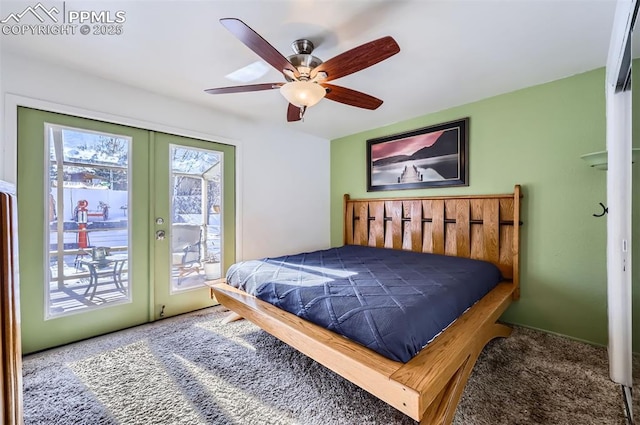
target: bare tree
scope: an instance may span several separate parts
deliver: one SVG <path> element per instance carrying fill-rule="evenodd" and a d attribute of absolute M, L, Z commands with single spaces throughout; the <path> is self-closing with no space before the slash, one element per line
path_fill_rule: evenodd
<path fill-rule="evenodd" d="M 128 142 L 122 138 L 106 136 L 100 136 L 94 149 L 105 156 L 117 158 L 117 162 L 113 165 L 118 165 L 124 167 L 123 169 L 105 168 L 97 168 L 95 175 L 109 183 L 109 187 L 114 190 L 128 190 L 127 177 L 127 172 L 126 167 L 128 163 Z"/>

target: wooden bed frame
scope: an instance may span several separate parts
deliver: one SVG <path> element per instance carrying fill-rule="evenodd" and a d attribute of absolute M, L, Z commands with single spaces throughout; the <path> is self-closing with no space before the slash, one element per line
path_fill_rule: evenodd
<path fill-rule="evenodd" d="M 0 376 L 2 380 L 0 387 L 0 395 L 2 406 L 0 406 L 0 423 L 10 425 L 23 425 L 22 384 L 22 356 L 20 326 L 18 265 L 17 220 L 17 210 L 15 185 L 0 180 L 0 333 L 2 340 L 0 351 Z"/>
<path fill-rule="evenodd" d="M 384 199 L 351 199 L 345 194 L 344 211 L 344 243 L 443 254 L 491 261 L 499 267 L 505 280 L 474 305 L 407 363 L 393 361 L 359 344 L 262 301 L 225 283 L 215 284 L 211 290 L 219 302 L 232 311 L 256 324 L 264 330 L 423 424 L 451 424 L 459 400 L 472 369 L 482 349 L 492 338 L 509 336 L 512 329 L 496 322 L 512 301 L 519 297 L 519 266 L 520 186 L 516 185 L 513 194 L 478 196 L 454 196 Z"/>

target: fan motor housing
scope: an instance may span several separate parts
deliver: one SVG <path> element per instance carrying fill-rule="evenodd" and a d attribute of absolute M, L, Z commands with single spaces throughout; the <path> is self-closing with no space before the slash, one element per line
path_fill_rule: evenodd
<path fill-rule="evenodd" d="M 309 40 L 305 39 L 301 39 L 293 42 L 291 46 L 295 54 L 287 57 L 290 63 L 304 76 L 308 77 L 308 73 L 324 62 L 311 54 L 314 49 L 314 44 Z M 295 81 L 290 77 L 285 75 L 286 81 Z"/>

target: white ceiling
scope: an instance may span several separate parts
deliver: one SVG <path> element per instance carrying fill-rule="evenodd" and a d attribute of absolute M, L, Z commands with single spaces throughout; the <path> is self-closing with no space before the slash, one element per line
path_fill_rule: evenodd
<path fill-rule="evenodd" d="M 398 0 L 376 1 L 337 0 L 129 1 L 87 1 L 65 1 L 65 10 L 126 11 L 123 35 L 23 36 L 0 36 L 4 51 L 35 57 L 216 110 L 291 127 L 303 132 L 330 139 L 347 135 L 601 67 L 605 66 L 616 0 Z M 385 103 L 375 111 L 359 109 L 325 99 L 307 111 L 303 122 L 286 123 L 287 103 L 277 90 L 208 96 L 203 89 L 239 84 L 224 78 L 228 74 L 259 59 L 217 21 L 224 17 L 239 17 L 285 56 L 291 55 L 290 42 L 307 37 L 317 46 L 314 55 L 326 60 L 354 47 L 387 35 L 394 37 L 401 49 L 400 53 L 374 66 L 331 82 L 381 98 Z M 0 6 L 1 19 L 37 1 L 3 1 Z M 281 73 L 271 69 L 254 83 L 283 82 Z M 62 5 L 61 1 L 41 0 L 45 6 Z"/>

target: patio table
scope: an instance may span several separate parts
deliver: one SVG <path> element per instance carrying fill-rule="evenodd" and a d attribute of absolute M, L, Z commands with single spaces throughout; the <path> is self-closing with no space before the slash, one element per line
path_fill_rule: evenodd
<path fill-rule="evenodd" d="M 79 263 L 87 267 L 90 274 L 90 279 L 89 284 L 84 294 L 86 296 L 91 290 L 92 292 L 88 300 L 92 300 L 96 293 L 99 276 L 104 276 L 106 271 L 110 272 L 114 283 L 117 288 L 124 291 L 124 286 L 122 282 L 122 272 L 124 265 L 128 259 L 128 254 L 116 254 L 107 256 L 99 260 L 88 259 L 86 260 L 80 259 Z M 105 270 L 108 266 L 110 270 Z"/>

